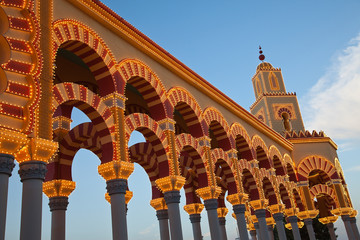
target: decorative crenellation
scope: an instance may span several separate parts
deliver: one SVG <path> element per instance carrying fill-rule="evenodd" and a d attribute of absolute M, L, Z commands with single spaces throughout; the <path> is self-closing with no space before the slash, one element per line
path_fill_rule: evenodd
<path fill-rule="evenodd" d="M 68 201 L 68 197 L 63 196 L 61 197 L 50 197 L 49 202 L 50 211 L 63 210 L 67 211 L 67 207 L 69 203 Z"/>
<path fill-rule="evenodd" d="M 185 182 L 185 178 L 181 176 L 173 175 L 165 177 L 155 180 L 156 186 L 164 193 L 171 191 L 180 191 L 180 189 L 184 186 Z"/>
<path fill-rule="evenodd" d="M 198 214 L 202 214 L 201 213 L 204 208 L 204 205 L 200 203 L 191 203 L 193 204 L 188 204 L 184 206 L 184 210 L 190 215 Z"/>
<path fill-rule="evenodd" d="M 106 185 L 107 185 L 106 187 L 107 191 L 110 196 L 113 194 L 126 194 L 127 186 L 127 180 L 125 179 L 114 179 L 110 180 L 107 180 Z"/>
<path fill-rule="evenodd" d="M 217 199 L 221 193 L 222 192 L 221 187 L 215 186 L 210 186 L 208 187 L 200 188 L 195 191 L 197 195 L 205 201 L 206 200 L 213 199 Z"/>
<path fill-rule="evenodd" d="M 64 197 L 69 197 L 69 196 L 74 190 L 76 186 L 76 183 L 72 181 L 68 180 L 61 179 L 58 179 L 49 181 L 43 183 L 43 192 L 49 197 L 47 198 Z"/>
<path fill-rule="evenodd" d="M 11 176 L 12 171 L 15 166 L 14 161 L 14 156 L 7 154 L 0 154 L 0 174 L 6 174 L 10 176 Z"/>
<path fill-rule="evenodd" d="M 218 218 L 225 218 L 229 211 L 226 207 L 220 207 L 222 208 L 217 208 Z"/>
<path fill-rule="evenodd" d="M 150 204 L 156 211 L 161 210 L 167 209 L 167 206 L 164 198 L 155 198 L 157 199 L 152 199 L 150 202 Z"/>
<path fill-rule="evenodd" d="M 18 172 L 22 181 L 29 179 L 39 179 L 43 180 L 45 179 L 45 175 L 47 171 L 47 167 L 45 162 L 39 161 L 28 161 L 20 163 L 20 168 Z"/>
<path fill-rule="evenodd" d="M 117 179 L 128 179 L 128 178 L 134 170 L 134 163 L 132 163 L 124 161 L 119 161 L 113 160 L 113 161 L 106 163 L 104 163 L 98 166 L 98 171 L 101 176 L 107 181 Z"/>

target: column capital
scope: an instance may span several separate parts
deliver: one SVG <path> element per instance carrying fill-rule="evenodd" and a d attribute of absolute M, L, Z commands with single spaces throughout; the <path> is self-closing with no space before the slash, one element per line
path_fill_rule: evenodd
<path fill-rule="evenodd" d="M 68 180 L 61 179 L 58 179 L 49 181 L 43 183 L 43 191 L 47 196 L 48 198 L 59 197 L 70 197 L 68 196 L 72 193 L 76 186 L 76 183 L 72 181 Z"/>
<path fill-rule="evenodd" d="M 259 200 L 254 200 L 249 202 L 252 208 L 256 211 L 256 210 L 265 209 L 268 205 L 268 200 L 266 199 L 257 199 Z"/>
<path fill-rule="evenodd" d="M 319 213 L 319 211 L 317 210 L 307 210 L 299 212 L 296 214 L 298 218 L 302 220 L 307 219 L 311 219 L 316 217 Z"/>
<path fill-rule="evenodd" d="M 342 207 L 331 210 L 331 213 L 338 216 L 345 215 L 350 215 L 352 213 L 353 209 L 348 207 L 346 207 L 340 208 Z"/>
<path fill-rule="evenodd" d="M 353 211 L 351 213 L 350 215 L 349 213 L 350 217 L 354 217 L 355 219 L 356 215 L 357 217 L 358 211 L 353 209 Z"/>
<path fill-rule="evenodd" d="M 256 209 L 255 212 L 255 214 L 258 219 L 261 218 L 265 218 L 266 216 L 266 210 L 264 209 Z"/>
<path fill-rule="evenodd" d="M 199 214 L 190 214 L 189 216 L 191 223 L 199 223 L 201 220 L 201 215 Z"/>
<path fill-rule="evenodd" d="M 157 199 L 153 199 L 150 201 L 150 205 L 157 211 L 159 210 L 163 210 L 167 209 L 167 206 L 164 198 L 155 198 Z"/>
<path fill-rule="evenodd" d="M 200 137 L 199 140 L 199 145 L 202 147 L 206 147 L 210 148 L 211 146 L 211 138 L 207 136 L 202 136 L 204 137 Z"/>
<path fill-rule="evenodd" d="M 33 162 L 35 161 L 47 163 L 51 160 L 52 157 L 58 149 L 58 142 L 57 142 L 50 140 L 36 137 L 32 138 L 29 137 L 26 145 L 19 150 L 15 155 L 16 160 L 20 163 L 19 164 L 27 162 Z"/>
<path fill-rule="evenodd" d="M 287 217 L 287 218 L 290 224 L 291 223 L 298 222 L 298 217 L 294 215 L 290 216 Z"/>
<path fill-rule="evenodd" d="M 233 205 L 233 210 L 236 215 L 239 214 L 245 214 L 246 210 L 246 208 L 245 204 L 236 204 L 238 205 Z"/>
<path fill-rule="evenodd" d="M 215 209 L 217 209 L 218 205 L 218 203 L 217 199 L 206 199 L 208 200 L 204 200 L 204 204 L 207 211 Z"/>
<path fill-rule="evenodd" d="M 336 222 L 338 218 L 338 216 L 329 216 L 321 218 L 318 219 L 320 223 L 321 222 L 323 224 L 327 224 Z"/>
<path fill-rule="evenodd" d="M 284 212 L 287 217 L 293 216 L 297 216 L 296 215 L 298 212 L 299 211 L 298 208 L 288 208 L 284 209 Z"/>
<path fill-rule="evenodd" d="M 156 186 L 164 193 L 171 191 L 180 191 L 180 190 L 183 186 L 185 184 L 185 180 L 187 180 L 183 177 L 178 175 L 172 175 L 165 177 L 155 180 Z"/>
<path fill-rule="evenodd" d="M 205 201 L 206 200 L 213 199 L 217 199 L 219 196 L 222 190 L 221 191 L 221 187 L 215 186 L 210 186 L 208 187 L 200 188 L 195 191 L 197 195 Z"/>
<path fill-rule="evenodd" d="M 268 209 L 272 214 L 281 213 L 284 211 L 285 207 L 285 205 L 283 204 L 276 204 L 268 206 Z"/>
<path fill-rule="evenodd" d="M 47 166 L 45 162 L 39 161 L 28 161 L 20 163 L 20 168 L 18 172 L 22 181 L 29 179 L 39 179 L 43 180 L 45 179 L 45 175 L 47 171 Z"/>
<path fill-rule="evenodd" d="M 345 221 L 350 221 L 350 216 L 348 215 L 341 215 L 342 220 Z"/>
<path fill-rule="evenodd" d="M 117 179 L 122 179 L 127 180 L 128 178 L 134 170 L 134 163 L 124 161 L 114 160 L 109 162 L 102 164 L 98 166 L 98 171 L 101 176 L 107 181 Z"/>
<path fill-rule="evenodd" d="M 269 225 L 273 226 L 275 223 L 275 221 L 273 217 L 267 217 L 266 220 L 266 224 Z"/>
<path fill-rule="evenodd" d="M 285 215 L 281 212 L 277 212 L 279 213 L 275 213 L 274 212 L 273 217 L 275 221 L 276 222 L 281 221 L 282 223 L 284 216 Z"/>
<path fill-rule="evenodd" d="M 218 218 L 219 220 L 219 225 L 225 225 L 226 224 L 226 220 L 225 217 L 220 217 Z"/>
<path fill-rule="evenodd" d="M 245 204 L 248 200 L 248 194 L 242 193 L 235 193 L 237 194 L 232 194 L 227 196 L 226 198 L 228 202 L 232 204 L 234 207 L 234 205 Z"/>
<path fill-rule="evenodd" d="M 174 132 L 175 132 L 175 127 L 176 121 L 172 120 L 174 119 L 168 118 L 164 118 L 166 119 L 163 119 L 159 121 L 158 121 L 160 129 L 164 131 L 168 130 Z"/>
<path fill-rule="evenodd" d="M 196 214 L 200 214 L 204 208 L 204 205 L 200 203 L 191 203 L 193 204 L 188 204 L 184 206 L 184 210 L 190 215 Z"/>
<path fill-rule="evenodd" d="M 161 209 L 163 210 L 158 210 L 156 211 L 156 215 L 159 221 L 160 220 L 164 220 L 167 219 L 165 220 L 169 219 L 168 212 L 168 210 L 166 209 Z"/>
<path fill-rule="evenodd" d="M 111 179 L 113 180 L 108 180 L 106 183 L 107 186 L 106 187 L 107 191 L 110 196 L 113 194 L 126 194 L 127 186 L 127 180 L 123 179 Z"/>
<path fill-rule="evenodd" d="M 164 193 L 164 198 L 167 205 L 174 203 L 180 203 L 180 196 L 181 198 L 180 192 L 175 190 L 176 191 L 169 191 Z"/>
<path fill-rule="evenodd" d="M 118 93 L 112 93 L 103 97 L 102 99 L 107 106 L 107 107 L 112 108 L 119 108 L 125 110 L 125 103 L 127 99 L 126 97 Z"/>
<path fill-rule="evenodd" d="M 10 177 L 12 172 L 12 171 L 15 166 L 14 161 L 14 156 L 7 154 L 0 154 L 0 173 L 9 175 Z"/>
<path fill-rule="evenodd" d="M 49 199 L 49 203 L 50 211 L 63 210 L 67 210 L 67 207 L 69 203 L 68 201 L 68 197 L 64 196 L 60 197 L 50 197 Z"/>
<path fill-rule="evenodd" d="M 218 218 L 225 218 L 227 214 L 229 211 L 226 207 L 220 207 L 222 208 L 217 208 Z"/>
<path fill-rule="evenodd" d="M 1 128 L 0 135 L 0 152 L 4 154 L 14 155 L 23 147 L 27 144 L 28 144 L 29 140 L 26 134 L 17 131 Z"/>
<path fill-rule="evenodd" d="M 131 200 L 133 196 L 133 192 L 126 190 L 125 197 L 125 204 L 128 204 L 130 200 Z M 109 193 L 106 192 L 105 194 L 105 198 L 108 203 L 111 204 L 111 198 L 109 194 Z"/>
<path fill-rule="evenodd" d="M 304 223 L 300 221 L 298 221 L 296 222 L 299 229 L 303 227 L 304 225 Z M 287 223 L 286 225 L 285 223 L 285 227 L 289 230 L 293 230 L 292 229 L 291 223 Z"/>

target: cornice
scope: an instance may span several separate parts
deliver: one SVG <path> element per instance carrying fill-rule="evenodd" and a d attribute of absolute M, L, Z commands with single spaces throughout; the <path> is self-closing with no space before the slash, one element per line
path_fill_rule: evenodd
<path fill-rule="evenodd" d="M 337 150 L 338 148 L 336 144 L 331 138 L 327 137 L 310 137 L 312 138 L 306 137 L 308 138 L 292 138 L 288 139 L 291 143 L 296 144 L 313 143 L 328 143 Z"/>
<path fill-rule="evenodd" d="M 106 27 L 146 54 L 150 56 L 155 60 L 194 87 L 205 94 L 219 104 L 223 106 L 235 115 L 249 124 L 264 134 L 273 139 L 288 150 L 292 150 L 294 145 L 279 134 L 261 122 L 254 116 L 203 78 L 177 59 L 125 20 L 119 16 L 104 4 L 97 0 L 67 0 L 91 16 Z"/>

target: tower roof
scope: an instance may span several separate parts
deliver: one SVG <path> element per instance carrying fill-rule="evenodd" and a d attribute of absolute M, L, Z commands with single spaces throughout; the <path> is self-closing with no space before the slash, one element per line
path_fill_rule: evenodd
<path fill-rule="evenodd" d="M 268 70 L 273 69 L 273 67 L 270 63 L 266 62 L 262 62 L 257 66 L 257 70 Z"/>

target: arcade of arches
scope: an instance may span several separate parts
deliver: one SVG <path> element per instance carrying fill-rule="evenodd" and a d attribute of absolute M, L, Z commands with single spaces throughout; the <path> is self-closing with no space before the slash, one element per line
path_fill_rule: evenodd
<path fill-rule="evenodd" d="M 113 240 L 127 239 L 126 206 L 133 195 L 126 182 L 136 163 L 143 167 L 148 175 L 152 188 L 151 206 L 155 209 L 158 218 L 161 240 L 183 240 L 179 209 L 180 189 L 184 187 L 186 202 L 184 209 L 189 215 L 193 230 L 194 239 L 202 239 L 200 214 L 205 207 L 212 240 L 226 239 L 225 217 L 230 211 L 238 225 L 240 239 L 272 239 L 275 226 L 280 239 L 286 239 L 285 227 L 292 230 L 295 239 L 300 239 L 299 228 L 305 225 L 311 240 L 315 239 L 312 219 L 318 216 L 320 222 L 327 225 L 331 238 L 336 240 L 333 224 L 341 216 L 349 239 L 360 239 L 355 217 L 358 213 L 353 207 L 336 151 L 337 145 L 322 132 L 305 131 L 295 94 L 286 92 L 281 70 L 265 62 L 260 63 L 253 78 L 256 100 L 249 112 L 230 99 L 97 0 L 0 0 L 0 7 L 0 154 L 0 240 L 4 239 L 5 233 L 8 181 L 16 161 L 20 167 L 19 172 L 23 186 L 20 239 L 41 239 L 41 200 L 43 191 L 49 198 L 52 215 L 52 240 L 65 240 L 65 221 L 69 195 L 75 190 L 75 183 L 72 179 L 72 160 L 80 148 L 91 150 L 101 160 L 97 171 L 105 179 L 107 187 L 106 198 L 111 205 Z M 75 107 L 87 115 L 90 121 L 71 128 L 71 113 Z M 135 130 L 141 133 L 147 141 L 128 146 L 129 136 Z M 232 209 L 226 209 L 225 200 L 232 204 Z"/>

